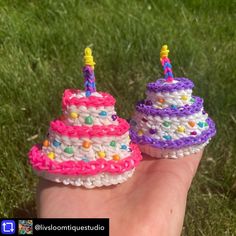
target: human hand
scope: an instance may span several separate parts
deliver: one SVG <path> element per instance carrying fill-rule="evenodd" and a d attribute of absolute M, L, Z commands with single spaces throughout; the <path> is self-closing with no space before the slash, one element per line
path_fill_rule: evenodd
<path fill-rule="evenodd" d="M 87 189 L 80 187 L 67 186 L 40 179 L 37 194 L 37 201 L 38 217 L 53 218 L 61 217 L 62 218 L 110 218 L 110 235 L 149 236 L 155 235 L 162 236 L 176 236 L 181 234 L 186 204 L 187 194 L 193 178 L 195 174 L 202 156 L 202 152 L 174 160 L 172 159 L 156 159 L 143 155 L 144 158 L 134 173 L 133 177 L 126 182 L 115 186 Z"/>

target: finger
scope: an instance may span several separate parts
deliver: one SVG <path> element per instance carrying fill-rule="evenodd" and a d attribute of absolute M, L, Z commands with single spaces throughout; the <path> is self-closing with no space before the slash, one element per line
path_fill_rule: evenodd
<path fill-rule="evenodd" d="M 183 184 L 186 189 L 187 190 L 188 190 L 191 184 L 192 180 L 195 175 L 202 157 L 203 151 L 200 151 L 200 152 L 186 156 L 182 158 L 174 159 L 159 159 L 143 154 L 143 162 L 146 162 L 148 166 L 152 165 L 152 169 L 153 169 L 157 172 L 167 173 L 167 172 L 174 175 L 179 182 Z"/>

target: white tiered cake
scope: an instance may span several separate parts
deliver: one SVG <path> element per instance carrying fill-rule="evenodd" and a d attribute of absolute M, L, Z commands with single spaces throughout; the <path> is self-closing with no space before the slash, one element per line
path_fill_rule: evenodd
<path fill-rule="evenodd" d="M 129 132 L 129 125 L 126 120 L 118 117 L 114 109 L 115 100 L 110 94 L 102 92 L 96 92 L 95 85 L 95 79 L 92 65 L 94 65 L 91 56 L 91 50 L 86 49 L 85 53 L 89 54 L 85 59 L 90 58 L 85 65 L 84 71 L 85 83 L 85 91 L 70 89 L 65 90 L 62 101 L 62 107 L 63 115 L 58 119 L 51 122 L 47 138 L 41 146 L 35 145 L 31 150 L 29 154 L 30 161 L 37 174 L 52 181 L 90 188 L 122 183 L 132 176 L 135 168 L 141 159 L 141 154 L 136 144 L 130 143 Z"/>
<path fill-rule="evenodd" d="M 146 99 L 142 101 L 138 102 L 135 113 L 131 121 L 131 138 L 133 142 L 138 143 L 142 152 L 158 158 L 173 158 L 182 157 L 200 151 L 209 141 L 212 136 L 214 136 L 216 131 L 214 123 L 208 116 L 203 107 L 203 99 L 192 95 L 192 88 L 195 86 L 191 80 L 184 78 L 174 78 L 172 73 L 170 61 L 168 58 L 168 50 L 166 45 L 161 52 L 161 59 L 165 75 L 165 79 L 160 79 L 147 85 Z"/>

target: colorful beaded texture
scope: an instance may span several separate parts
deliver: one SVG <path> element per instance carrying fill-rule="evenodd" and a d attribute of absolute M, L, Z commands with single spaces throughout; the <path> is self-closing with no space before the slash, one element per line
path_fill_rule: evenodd
<path fill-rule="evenodd" d="M 30 162 L 34 169 L 41 171 L 46 171 L 53 174 L 71 175 L 75 176 L 80 175 L 95 175 L 101 173 L 121 174 L 136 167 L 139 163 L 141 159 L 141 154 L 136 144 L 131 144 L 130 147 L 133 151 L 131 155 L 121 160 L 120 161 L 118 156 L 114 156 L 114 160 L 106 161 L 102 158 L 97 159 L 99 160 L 89 162 L 85 160 L 79 161 L 67 161 L 59 163 L 46 155 L 42 153 L 41 148 L 37 145 L 30 150 L 29 155 Z"/>

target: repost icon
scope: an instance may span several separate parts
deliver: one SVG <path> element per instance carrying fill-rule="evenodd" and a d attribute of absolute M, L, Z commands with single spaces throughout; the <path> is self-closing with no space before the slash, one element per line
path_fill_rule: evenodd
<path fill-rule="evenodd" d="M 15 234 L 15 221 L 13 220 L 2 220 L 1 223 L 1 233 L 4 235 L 8 235 Z"/>

